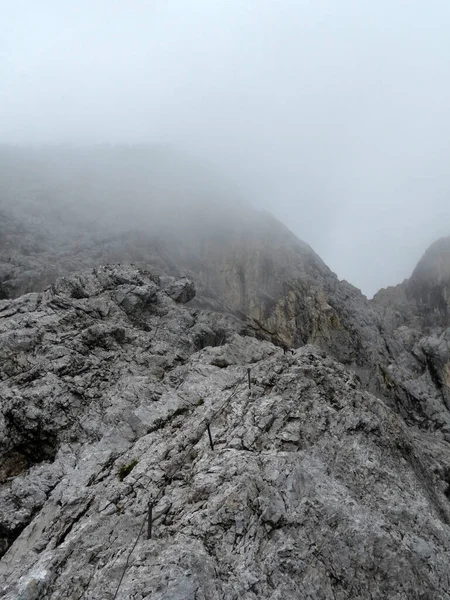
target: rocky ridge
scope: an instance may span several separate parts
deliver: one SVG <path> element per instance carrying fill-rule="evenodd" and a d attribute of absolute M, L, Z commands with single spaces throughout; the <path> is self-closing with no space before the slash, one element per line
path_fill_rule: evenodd
<path fill-rule="evenodd" d="M 444 565 L 448 557 L 450 405 L 450 334 L 448 318 L 450 238 L 440 240 L 427 251 L 408 281 L 379 292 L 372 301 L 330 271 L 314 251 L 269 215 L 235 204 L 233 211 L 221 210 L 221 191 L 211 186 L 219 201 L 206 212 L 203 186 L 181 169 L 180 190 L 172 187 L 174 161 L 156 156 L 149 179 L 147 154 L 128 150 L 115 151 L 89 154 L 94 162 L 69 167 L 65 156 L 42 174 L 42 163 L 18 161 L 0 148 L 0 555 L 0 589 L 7 599 L 82 598 L 118 598 L 342 598 L 449 598 Z M 127 194 L 134 209 L 122 214 L 96 206 L 97 218 L 86 219 L 82 209 L 105 196 L 120 206 Z M 152 541 L 139 534 L 150 497 L 155 501 L 155 526 Z M 174 221 L 152 219 L 167 200 Z M 215 450 L 210 449 L 205 425 L 210 421 Z M 189 211 L 181 209 L 186 193 L 191 194 Z M 154 194 L 149 210 L 138 203 Z M 101 266 L 115 261 L 138 266 Z M 245 380 L 251 368 L 251 391 Z"/>
<path fill-rule="evenodd" d="M 133 267 L 110 266 L 62 279 L 43 292 L 0 302 L 2 420 L 0 430 L 2 449 L 1 519 L 4 556 L 0 562 L 0 589 L 5 600 L 146 598 L 172 600 L 279 598 L 448 599 L 448 565 L 450 549 L 450 459 L 447 440 L 431 431 L 411 426 L 394 410 L 367 391 L 353 371 L 316 348 L 308 345 L 287 354 L 267 340 L 250 337 L 248 327 L 236 317 L 188 307 L 195 291 L 190 280 L 163 279 Z M 145 519 L 149 499 L 154 500 L 153 538 L 146 540 Z M 210 448 L 205 424 L 210 426 L 215 449 Z M 247 382 L 247 369 L 251 369 L 251 390 Z"/>

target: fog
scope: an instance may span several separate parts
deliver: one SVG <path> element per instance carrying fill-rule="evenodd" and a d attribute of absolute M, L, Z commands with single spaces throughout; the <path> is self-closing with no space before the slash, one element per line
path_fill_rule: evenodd
<path fill-rule="evenodd" d="M 143 143 L 169 145 L 216 166 L 236 187 L 237 193 L 257 207 L 266 208 L 315 249 L 339 277 L 347 279 L 370 295 L 383 286 L 397 283 L 406 278 L 429 243 L 450 232 L 450 44 L 448 40 L 450 5 L 446 0 L 253 0 L 80 0 L 69 2 L 59 0 L 1 0 L 0 43 L 0 143 L 35 144 Z"/>

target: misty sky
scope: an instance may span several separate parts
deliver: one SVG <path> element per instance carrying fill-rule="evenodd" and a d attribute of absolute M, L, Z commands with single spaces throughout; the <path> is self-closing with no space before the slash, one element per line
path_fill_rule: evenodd
<path fill-rule="evenodd" d="M 334 271 L 370 295 L 380 287 L 403 281 L 430 242 L 450 231 L 450 2 L 443 0 L 156 0 L 0 0 L 0 143 L 95 142 L 143 142 L 172 144 L 219 165 L 255 206 L 268 208 L 320 254 Z"/>

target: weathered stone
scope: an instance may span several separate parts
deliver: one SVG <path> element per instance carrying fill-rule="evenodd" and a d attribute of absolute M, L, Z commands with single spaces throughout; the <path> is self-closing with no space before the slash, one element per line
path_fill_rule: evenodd
<path fill-rule="evenodd" d="M 448 599 L 450 464 L 450 338 L 448 316 L 448 239 L 439 240 L 425 254 L 410 279 L 367 300 L 356 288 L 336 277 L 310 248 L 269 215 L 219 200 L 213 211 L 193 210 L 182 189 L 179 205 L 165 194 L 166 184 L 153 196 L 171 208 L 159 222 L 156 205 L 139 213 L 132 210 L 133 189 L 125 190 L 130 203 L 120 218 L 84 197 L 72 203 L 51 198 L 52 186 L 42 183 L 50 198 L 45 204 L 31 193 L 17 193 L 13 203 L 0 197 L 0 485 L 0 595 L 8 600 L 77 598 L 111 600 L 128 563 L 117 598 L 250 600 L 256 598 Z M 151 496 L 155 502 L 153 539 L 137 538 Z M 121 162 L 106 189 L 121 189 Z M 211 451 L 205 427 L 209 422 L 215 451 Z M 84 218 L 88 200 L 91 219 Z M 19 191 L 26 178 L 16 179 Z"/>
<path fill-rule="evenodd" d="M 192 300 L 195 296 L 195 287 L 193 282 L 186 278 L 182 278 L 184 279 L 174 281 L 170 283 L 165 287 L 165 291 L 167 295 L 177 302 L 184 304 Z"/>
<path fill-rule="evenodd" d="M 112 599 L 125 569 L 117 598 L 199 599 L 314 598 L 447 599 L 450 550 L 450 461 L 447 443 L 439 433 L 410 427 L 396 411 L 365 390 L 356 373 L 311 345 L 287 354 L 271 343 L 242 335 L 247 326 L 229 316 L 181 307 L 142 272 L 130 268 L 108 267 L 83 275 L 88 297 L 73 297 L 71 279 L 36 297 L 26 296 L 1 305 L 0 335 L 9 342 L 1 364 L 1 440 L 6 477 L 0 488 L 0 516 L 6 552 L 0 562 L 0 590 L 4 600 L 69 598 Z M 139 305 L 139 316 L 122 308 L 124 288 L 136 298 L 152 289 L 151 301 Z M 445 347 L 432 339 L 421 342 L 423 356 L 447 357 Z M 148 499 L 154 498 L 153 539 L 145 538 Z M 215 450 L 210 449 L 205 423 L 209 422 Z M 52 453 L 39 455 L 29 449 L 49 447 Z"/>

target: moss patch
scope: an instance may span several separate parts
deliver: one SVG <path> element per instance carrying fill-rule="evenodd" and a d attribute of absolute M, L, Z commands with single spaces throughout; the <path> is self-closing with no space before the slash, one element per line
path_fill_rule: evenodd
<path fill-rule="evenodd" d="M 122 481 L 127 477 L 138 463 L 138 459 L 136 459 L 126 465 L 123 465 L 119 468 L 118 475 L 119 480 Z"/>

